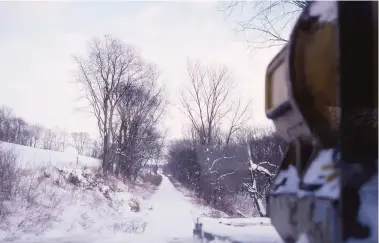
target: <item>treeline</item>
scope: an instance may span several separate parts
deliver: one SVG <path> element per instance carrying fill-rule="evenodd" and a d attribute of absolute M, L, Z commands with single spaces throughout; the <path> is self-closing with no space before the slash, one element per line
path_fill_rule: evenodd
<path fill-rule="evenodd" d="M 78 68 L 77 81 L 82 89 L 82 98 L 88 102 L 89 108 L 96 119 L 101 140 L 101 147 L 102 170 L 104 174 L 113 174 L 118 177 L 130 180 L 136 180 L 148 162 L 158 162 L 162 155 L 164 140 L 164 133 L 160 127 L 161 119 L 167 103 L 163 90 L 158 84 L 159 73 L 155 65 L 144 60 L 137 50 L 132 46 L 124 43 L 116 38 L 108 36 L 101 38 L 95 38 L 88 44 L 88 53 L 83 57 L 74 57 Z"/>
<path fill-rule="evenodd" d="M 167 157 L 167 164 L 164 168 L 165 173 L 169 173 L 174 178 L 187 188 L 196 192 L 197 196 L 205 201 L 204 202 L 233 216 L 239 216 L 242 211 L 245 215 L 256 216 L 265 216 L 265 196 L 272 182 L 272 179 L 275 174 L 282 159 L 283 154 L 286 148 L 286 143 L 272 131 L 266 131 L 263 129 L 251 129 L 250 131 L 244 130 L 244 134 L 238 134 L 240 139 L 231 142 L 227 145 L 195 146 L 192 140 L 186 139 L 173 141 L 170 145 Z"/>
<path fill-rule="evenodd" d="M 190 126 L 185 135 L 185 139 L 174 141 L 169 145 L 167 159 L 168 164 L 164 168 L 165 173 L 171 174 L 174 179 L 178 181 L 184 186 L 196 192 L 199 198 L 206 203 L 231 215 L 251 214 L 261 216 L 266 216 L 265 203 L 265 194 L 272 181 L 274 175 L 282 158 L 286 145 L 272 130 L 264 128 L 248 128 L 247 125 L 250 119 L 249 113 L 251 109 L 249 101 L 246 105 L 234 93 L 234 84 L 229 71 L 225 66 L 207 66 L 197 62 L 193 63 L 188 62 L 188 86 L 183 89 L 181 111 L 187 116 Z"/>
<path fill-rule="evenodd" d="M 22 118 L 17 116 L 11 108 L 4 106 L 0 107 L 0 141 L 18 144 L 38 148 L 57 151 L 64 151 L 69 146 L 76 148 L 80 154 L 98 158 L 101 154 L 101 150 L 99 150 L 99 142 L 90 138 L 89 134 L 81 132 L 79 133 L 68 133 L 67 131 L 59 129 L 51 129 L 35 124 L 30 124 Z"/>

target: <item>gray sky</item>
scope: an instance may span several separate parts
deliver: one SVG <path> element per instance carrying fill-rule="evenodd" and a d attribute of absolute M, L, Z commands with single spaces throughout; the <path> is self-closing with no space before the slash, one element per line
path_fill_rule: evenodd
<path fill-rule="evenodd" d="M 33 123 L 38 123 L 51 128 L 56 127 L 65 128 L 68 132 L 85 131 L 97 136 L 97 125 L 90 115 L 75 110 L 80 106 L 77 100 L 79 96 L 78 87 L 73 83 L 75 68 L 72 55 L 83 54 L 86 50 L 87 41 L 96 36 L 111 34 L 137 47 L 144 58 L 157 64 L 162 74 L 161 81 L 164 85 L 170 101 L 177 104 L 180 90 L 187 81 L 186 64 L 187 58 L 198 59 L 205 63 L 225 64 L 229 67 L 238 86 L 236 93 L 245 99 L 253 99 L 252 111 L 255 123 L 267 123 L 264 113 L 264 77 L 267 64 L 279 49 L 277 48 L 264 49 L 252 55 L 247 46 L 246 37 L 233 31 L 233 24 L 217 9 L 218 1 L 206 2 L 32 2 L 0 2 L 0 104 L 13 108 L 16 114 Z M 174 107 L 170 107 L 165 118 L 169 138 L 180 137 L 184 117 Z"/>

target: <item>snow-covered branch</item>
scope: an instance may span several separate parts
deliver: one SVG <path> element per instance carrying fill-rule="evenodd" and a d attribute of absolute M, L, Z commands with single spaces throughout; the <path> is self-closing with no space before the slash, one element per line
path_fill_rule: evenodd
<path fill-rule="evenodd" d="M 255 193 L 256 194 L 263 198 L 263 195 L 262 194 L 258 192 L 257 188 L 255 188 L 251 185 L 247 183 L 242 183 L 247 189 L 247 191 L 253 194 Z"/>
<path fill-rule="evenodd" d="M 259 165 L 257 165 L 252 162 L 250 162 L 250 165 L 249 170 L 256 171 L 270 177 L 274 175 L 267 169 Z"/>
<path fill-rule="evenodd" d="M 224 156 L 224 157 L 219 158 L 214 160 L 209 170 L 210 171 L 212 171 L 214 165 L 219 161 L 223 159 L 230 159 L 235 158 L 235 156 L 229 157 Z"/>
<path fill-rule="evenodd" d="M 273 164 L 266 161 L 262 161 L 264 162 L 260 162 L 258 165 L 260 166 L 266 164 L 270 166 L 277 167 L 277 166 Z"/>
<path fill-rule="evenodd" d="M 248 218 L 248 216 L 247 216 L 240 211 L 238 210 L 235 211 L 244 218 Z"/>
<path fill-rule="evenodd" d="M 252 173 L 252 171 L 256 171 L 267 176 L 271 177 L 274 175 L 271 172 L 262 166 L 260 164 L 269 163 L 267 162 L 262 162 L 258 165 L 253 162 L 251 153 L 250 148 L 248 145 L 247 147 L 249 158 L 249 165 L 250 163 L 249 169 Z"/>
<path fill-rule="evenodd" d="M 228 176 L 233 174 L 239 170 L 239 168 L 237 169 L 232 172 L 227 173 L 222 175 L 218 177 L 218 180 L 222 179 L 223 177 Z"/>

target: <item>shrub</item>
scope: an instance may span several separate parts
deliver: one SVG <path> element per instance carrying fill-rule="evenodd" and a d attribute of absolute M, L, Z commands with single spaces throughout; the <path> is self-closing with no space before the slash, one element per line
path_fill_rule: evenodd
<path fill-rule="evenodd" d="M 143 181 L 149 183 L 153 185 L 158 186 L 161 184 L 162 180 L 162 176 L 160 175 L 151 174 L 147 174 L 142 177 Z"/>
<path fill-rule="evenodd" d="M 121 231 L 121 232 L 130 233 L 142 233 L 145 231 L 147 224 L 148 223 L 143 221 L 137 220 L 132 220 L 130 221 L 118 223 L 114 223 L 113 228 L 114 232 Z"/>
<path fill-rule="evenodd" d="M 78 176 L 72 172 L 71 172 L 68 177 L 67 180 L 69 182 L 75 186 L 79 186 L 80 184 L 80 180 Z"/>
<path fill-rule="evenodd" d="M 130 199 L 129 203 L 128 203 L 130 207 L 131 211 L 136 212 L 140 212 L 141 208 L 140 210 L 140 204 L 138 200 L 134 198 L 133 198 L 131 199 Z"/>
<path fill-rule="evenodd" d="M 13 193 L 14 192 L 19 180 L 19 173 L 17 173 L 16 164 L 16 159 L 17 157 L 13 150 L 8 149 L 8 150 L 3 148 L 0 143 L 0 215 L 4 213 L 2 205 L 3 205 L 3 201 L 8 200 L 10 200 Z"/>

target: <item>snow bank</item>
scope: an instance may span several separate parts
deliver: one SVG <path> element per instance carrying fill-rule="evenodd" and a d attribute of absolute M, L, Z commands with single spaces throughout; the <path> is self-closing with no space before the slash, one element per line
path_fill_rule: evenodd
<path fill-rule="evenodd" d="M 347 243 L 370 243 L 378 241 L 378 186 L 378 176 L 376 175 L 363 185 L 359 192 L 360 196 L 361 203 L 358 214 L 358 219 L 362 224 L 370 227 L 371 233 L 369 238 L 363 239 L 352 239 L 347 240 Z"/>
<path fill-rule="evenodd" d="M 22 179 L 13 199 L 3 203 L 6 213 L 0 220 L 0 242 L 39 242 L 43 243 L 52 242 L 60 243 L 67 242 L 71 243 L 82 242 L 124 242 L 143 243 L 147 242 L 164 243 L 193 243 L 193 230 L 195 221 L 200 217 L 210 215 L 212 209 L 193 200 L 193 195 L 185 190 L 180 191 L 164 176 L 158 188 L 145 184 L 127 185 L 113 177 L 103 178 L 99 173 L 99 161 L 94 159 L 72 153 L 51 151 L 4 143 L 4 147 L 13 149 L 19 156 L 17 162 L 22 168 L 19 172 Z M 275 230 L 271 225 L 269 219 L 226 219 L 220 218 L 205 225 L 205 229 L 223 235 L 227 235 L 233 240 L 250 240 L 247 242 L 281 242 Z"/>
<path fill-rule="evenodd" d="M 99 175 L 99 161 L 95 159 L 77 155 L 73 153 L 51 151 L 6 143 L 1 147 L 13 150 L 18 156 L 17 161 L 21 168 L 18 172 L 20 178 L 12 200 L 3 202 L 4 214 L 0 221 L 0 242 L 80 242 L 80 240 L 87 242 L 96 240 L 103 243 L 107 239 L 112 242 L 116 239 L 123 239 L 137 237 L 143 233 L 147 224 L 146 215 L 151 207 L 148 195 L 152 193 L 152 188 L 140 185 L 128 186 L 115 178 L 111 177 L 106 179 Z M 133 203 L 137 203 L 139 207 L 138 211 L 132 209 Z M 139 195 L 131 191 L 140 191 Z"/>
<path fill-rule="evenodd" d="M 28 241 L 54 241 L 65 238 L 68 236 L 97 236 L 99 240 L 106 236 L 110 237 L 119 234 L 124 234 L 124 237 L 134 234 L 139 234 L 143 233 L 147 223 L 144 219 L 145 214 L 148 210 L 148 202 L 141 202 L 145 199 L 137 198 L 128 192 L 126 186 L 122 187 L 122 183 L 116 183 L 93 176 L 95 173 L 91 172 L 87 169 L 79 169 L 72 171 L 51 168 L 51 170 L 43 170 L 43 181 L 37 189 L 37 194 L 33 196 L 33 202 L 24 201 L 22 197 L 16 197 L 16 201 L 8 202 L 7 208 L 9 212 L 9 216 L 0 224 L 0 239 L 5 240 Z M 132 199 L 140 202 L 141 212 L 132 212 L 130 203 Z"/>
<path fill-rule="evenodd" d="M 1 146 L 6 149 L 10 149 L 14 151 L 18 157 L 18 163 L 24 168 L 35 168 L 39 166 L 47 165 L 51 165 L 68 168 L 74 168 L 79 166 L 96 167 L 100 166 L 100 161 L 97 159 L 85 156 L 79 155 L 73 151 L 62 152 L 24 146 L 5 142 L 1 142 Z"/>
<path fill-rule="evenodd" d="M 222 239 L 233 242 L 266 243 L 264 242 L 276 243 L 274 242 L 281 243 L 282 241 L 280 237 L 273 226 L 272 226 L 269 218 L 234 218 L 228 219 L 226 218 L 222 219 L 202 218 L 198 221 L 203 224 L 202 229 L 204 233 L 209 233 Z"/>
<path fill-rule="evenodd" d="M 271 221 L 270 218 L 261 217 L 257 217 L 255 218 L 225 218 L 215 219 L 211 219 L 212 222 L 216 222 L 216 221 L 220 224 L 237 226 L 250 226 L 267 225 L 271 225 Z M 210 219 L 203 219 L 202 223 L 203 222 L 208 222 L 206 221 Z"/>

